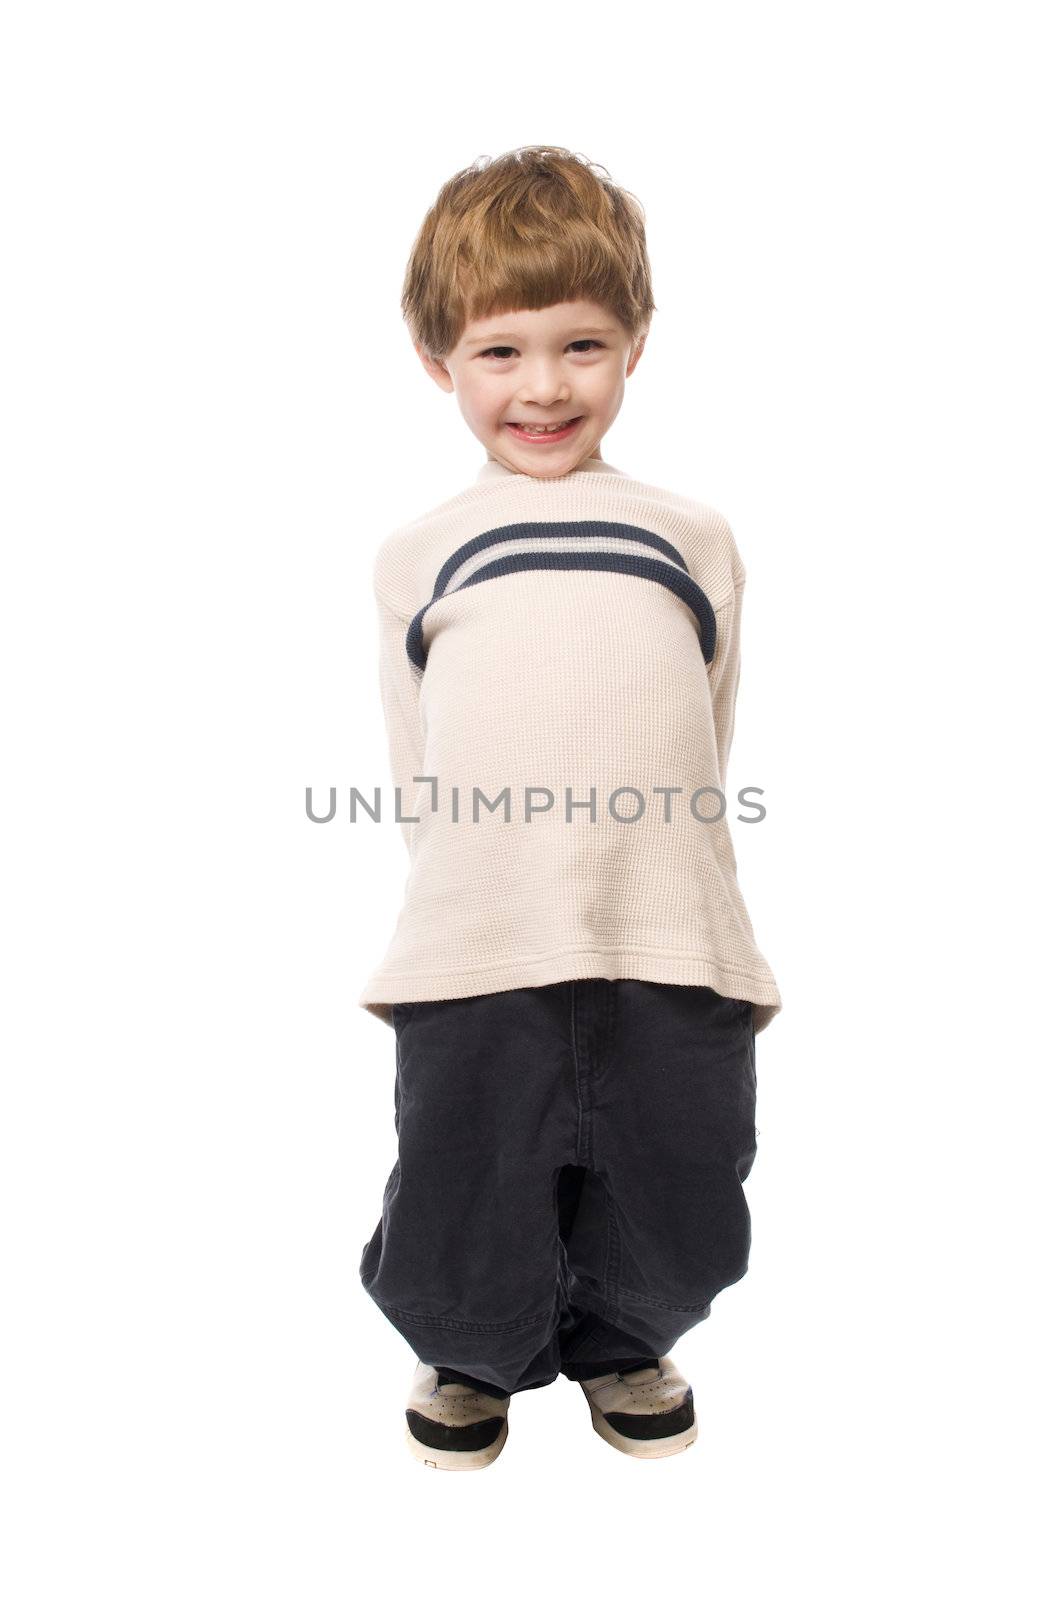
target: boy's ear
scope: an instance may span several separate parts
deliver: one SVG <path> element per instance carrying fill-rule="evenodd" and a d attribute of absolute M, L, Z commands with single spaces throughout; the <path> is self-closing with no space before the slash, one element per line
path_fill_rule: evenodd
<path fill-rule="evenodd" d="M 635 369 L 643 352 L 648 334 L 648 329 L 639 336 L 635 342 L 628 360 L 625 376 L 629 377 Z"/>
<path fill-rule="evenodd" d="M 454 386 L 453 381 L 445 365 L 434 357 L 429 356 L 421 345 L 414 341 L 414 347 L 420 360 L 426 371 L 445 392 L 453 392 Z"/>

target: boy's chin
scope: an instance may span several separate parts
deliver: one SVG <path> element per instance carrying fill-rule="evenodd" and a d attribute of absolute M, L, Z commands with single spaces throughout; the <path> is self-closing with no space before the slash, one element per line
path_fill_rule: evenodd
<path fill-rule="evenodd" d="M 563 444 L 556 447 L 532 445 L 522 445 L 520 441 L 507 437 L 502 439 L 482 440 L 490 456 L 518 473 L 545 478 L 562 476 L 573 470 L 596 452 L 596 443 L 581 440 L 577 449 Z"/>

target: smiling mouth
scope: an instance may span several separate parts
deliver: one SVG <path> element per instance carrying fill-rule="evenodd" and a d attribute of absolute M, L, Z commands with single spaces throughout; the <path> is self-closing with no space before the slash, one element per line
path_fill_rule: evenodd
<path fill-rule="evenodd" d="M 512 431 L 532 437 L 549 437 L 562 433 L 571 428 L 582 419 L 579 415 L 559 423 L 549 425 L 527 424 L 519 422 L 508 422 L 504 425 Z"/>

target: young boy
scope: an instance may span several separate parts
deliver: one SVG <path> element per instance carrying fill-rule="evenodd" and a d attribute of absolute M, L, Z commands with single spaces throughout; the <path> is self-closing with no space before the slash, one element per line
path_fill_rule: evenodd
<path fill-rule="evenodd" d="M 397 811 L 411 859 L 404 902 L 388 949 L 357 1003 L 395 1028 L 397 1160 L 385 1188 L 382 1218 L 360 1257 L 361 1283 L 419 1357 L 406 1412 L 408 1445 L 422 1462 L 451 1470 L 487 1466 L 506 1443 L 510 1395 L 567 1377 L 581 1384 L 597 1434 L 632 1457 L 672 1455 L 697 1437 L 692 1388 L 666 1352 L 747 1269 L 751 1228 L 742 1186 L 755 1159 L 755 1038 L 781 1008 L 778 987 L 758 947 L 739 887 L 723 797 L 739 673 L 739 627 L 745 572 L 726 519 L 709 506 L 631 477 L 602 459 L 600 442 L 617 416 L 654 310 L 641 207 L 592 163 L 556 147 L 524 147 L 459 173 L 442 188 L 411 253 L 401 305 L 424 368 L 449 393 L 487 454 L 471 487 L 384 539 L 373 569 L 381 642 L 380 677 Z"/>

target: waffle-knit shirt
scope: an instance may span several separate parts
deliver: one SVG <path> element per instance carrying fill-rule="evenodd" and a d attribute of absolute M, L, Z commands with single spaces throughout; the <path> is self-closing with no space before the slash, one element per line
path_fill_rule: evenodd
<path fill-rule="evenodd" d="M 628 979 L 711 987 L 724 996 L 752 1002 L 754 1031 L 761 1032 L 782 1007 L 774 976 L 758 947 L 737 878 L 725 787 L 740 670 L 739 635 L 745 572 L 728 520 L 709 506 L 631 477 L 597 457 L 557 480 L 516 473 L 489 456 L 471 487 L 384 538 L 373 567 L 380 650 L 379 678 L 388 742 L 392 786 L 381 785 L 381 823 L 400 826 L 410 855 L 403 902 L 386 949 L 356 1003 L 391 1025 L 393 1003 L 456 998 L 577 978 Z"/>

